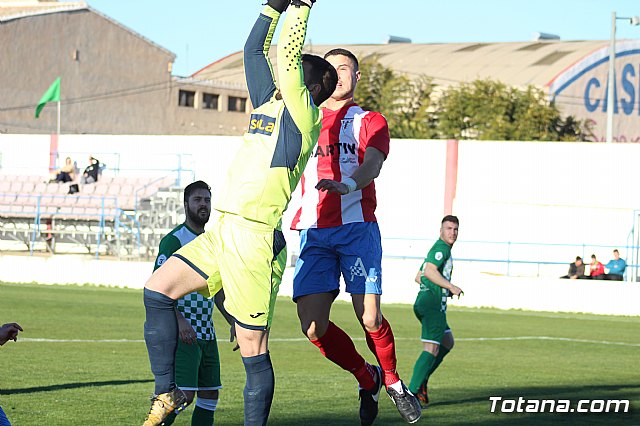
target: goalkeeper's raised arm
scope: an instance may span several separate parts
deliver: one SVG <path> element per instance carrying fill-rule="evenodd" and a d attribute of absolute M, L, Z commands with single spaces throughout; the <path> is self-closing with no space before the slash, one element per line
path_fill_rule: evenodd
<path fill-rule="evenodd" d="M 318 127 L 320 119 L 320 113 L 317 107 L 330 97 L 334 90 L 337 83 L 337 74 L 332 66 L 324 59 L 314 55 L 302 54 L 307 28 L 307 24 L 313 0 L 293 0 L 286 16 L 278 44 L 277 56 L 278 60 L 278 73 L 280 81 L 280 90 L 286 106 L 299 130 L 303 133 L 309 132 Z"/>
<path fill-rule="evenodd" d="M 249 35 L 244 47 L 244 58 L 245 76 L 251 101 L 254 109 L 270 100 L 276 90 L 275 79 L 273 72 L 271 63 L 268 55 L 274 33 L 278 23 L 280 15 L 285 11 L 289 3 L 289 0 L 270 0 L 264 7 L 254 25 Z"/>

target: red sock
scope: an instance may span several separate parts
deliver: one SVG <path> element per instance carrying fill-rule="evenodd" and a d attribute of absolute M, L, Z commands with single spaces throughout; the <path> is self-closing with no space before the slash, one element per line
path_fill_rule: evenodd
<path fill-rule="evenodd" d="M 319 348 L 321 353 L 328 359 L 355 376 L 361 388 L 370 389 L 375 386 L 373 372 L 369 365 L 357 351 L 353 342 L 345 332 L 330 321 L 327 330 L 323 336 L 316 340 L 310 340 L 313 344 Z"/>
<path fill-rule="evenodd" d="M 376 347 L 374 342 L 369 333 L 365 331 L 365 337 L 367 345 L 371 352 L 372 353 L 373 353 L 377 360 L 378 364 L 379 365 L 380 365 L 380 361 L 376 353 Z"/>
<path fill-rule="evenodd" d="M 379 329 L 374 332 L 366 332 L 367 342 L 369 347 L 375 355 L 385 375 L 385 385 L 388 386 L 399 381 L 400 379 L 396 369 L 397 363 L 395 349 L 394 336 L 391 328 L 387 320 L 383 317 L 382 323 Z"/>

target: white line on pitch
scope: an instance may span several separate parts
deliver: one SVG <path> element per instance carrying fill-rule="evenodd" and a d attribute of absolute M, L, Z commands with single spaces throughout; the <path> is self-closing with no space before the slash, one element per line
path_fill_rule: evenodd
<path fill-rule="evenodd" d="M 526 340 L 537 340 L 560 341 L 579 343 L 588 343 L 608 345 L 616 345 L 623 346 L 640 347 L 640 343 L 615 342 L 611 341 L 606 341 L 583 339 L 566 338 L 562 337 L 538 336 L 517 336 L 515 337 L 505 337 L 485 338 L 481 337 L 477 338 L 456 338 L 457 341 L 503 341 Z"/>
<path fill-rule="evenodd" d="M 531 340 L 561 341 L 577 343 L 584 343 L 608 345 L 613 345 L 635 347 L 640 347 L 640 343 L 635 343 L 608 341 L 568 338 L 562 337 L 540 336 L 516 336 L 514 337 L 498 337 L 456 338 L 456 341 L 508 341 Z M 36 338 L 20 338 L 17 342 L 35 342 L 58 343 L 143 343 L 145 340 L 113 339 L 58 339 Z M 300 338 L 269 338 L 270 342 L 302 342 L 308 340 L 302 337 Z M 406 338 L 396 337 L 396 340 L 420 340 L 417 338 Z M 364 341 L 364 338 L 355 338 L 352 340 L 360 341 Z M 224 343 L 224 339 L 218 341 Z"/>

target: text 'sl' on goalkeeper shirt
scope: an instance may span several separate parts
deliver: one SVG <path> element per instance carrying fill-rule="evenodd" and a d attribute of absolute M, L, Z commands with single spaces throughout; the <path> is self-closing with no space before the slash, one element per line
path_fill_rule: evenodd
<path fill-rule="evenodd" d="M 236 214 L 248 219 L 266 224 L 275 228 L 280 228 L 282 215 L 288 204 L 317 141 L 321 126 L 321 115 L 305 85 L 301 61 L 301 54 L 309 11 L 309 7 L 289 7 L 278 45 L 278 73 L 280 77 L 280 97 L 276 89 L 267 55 L 270 42 L 280 14 L 266 5 L 245 46 L 245 70 L 252 103 L 258 107 L 251 113 L 248 130 L 244 135 L 241 146 L 230 164 L 226 182 L 213 206 L 216 210 Z"/>

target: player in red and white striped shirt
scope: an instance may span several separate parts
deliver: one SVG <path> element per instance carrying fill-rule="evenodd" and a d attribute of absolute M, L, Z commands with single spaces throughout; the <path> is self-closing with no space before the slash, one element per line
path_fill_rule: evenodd
<path fill-rule="evenodd" d="M 336 89 L 323 110 L 322 128 L 316 149 L 309 161 L 302 178 L 302 206 L 295 216 L 291 228 L 300 231 L 301 247 L 294 277 L 294 298 L 303 330 L 312 343 L 318 347 L 323 355 L 355 376 L 360 386 L 360 416 L 362 425 L 371 425 L 378 414 L 378 397 L 383 383 L 404 420 L 412 424 L 419 419 L 421 414 L 419 402 L 401 381 L 396 370 L 395 344 L 392 329 L 380 311 L 382 275 L 381 270 L 381 238 L 375 215 L 376 200 L 374 179 L 378 176 L 389 151 L 389 132 L 386 120 L 380 113 L 364 110 L 354 102 L 354 92 L 360 76 L 357 58 L 346 49 L 334 49 L 324 56 L 336 69 L 339 77 Z M 350 337 L 329 319 L 331 305 L 339 292 L 341 274 L 346 284 L 346 291 L 351 294 L 354 310 L 365 332 L 367 343 L 381 367 L 369 365 L 357 351 Z"/>
<path fill-rule="evenodd" d="M 302 178 L 302 206 L 293 219 L 291 228 L 298 230 L 313 228 L 328 228 L 356 222 L 376 222 L 375 211 L 376 205 L 375 184 L 373 180 L 378 174 L 389 151 L 389 132 L 386 120 L 382 114 L 364 110 L 352 101 L 337 109 L 323 108 L 323 125 L 316 149 L 307 166 Z M 354 172 L 364 183 L 359 190 L 343 193 L 339 191 L 319 191 L 316 186 L 320 180 L 327 179 L 323 184 L 332 185 L 329 181 L 348 183 L 349 179 L 353 180 Z M 368 163 L 363 166 L 366 157 Z"/>

